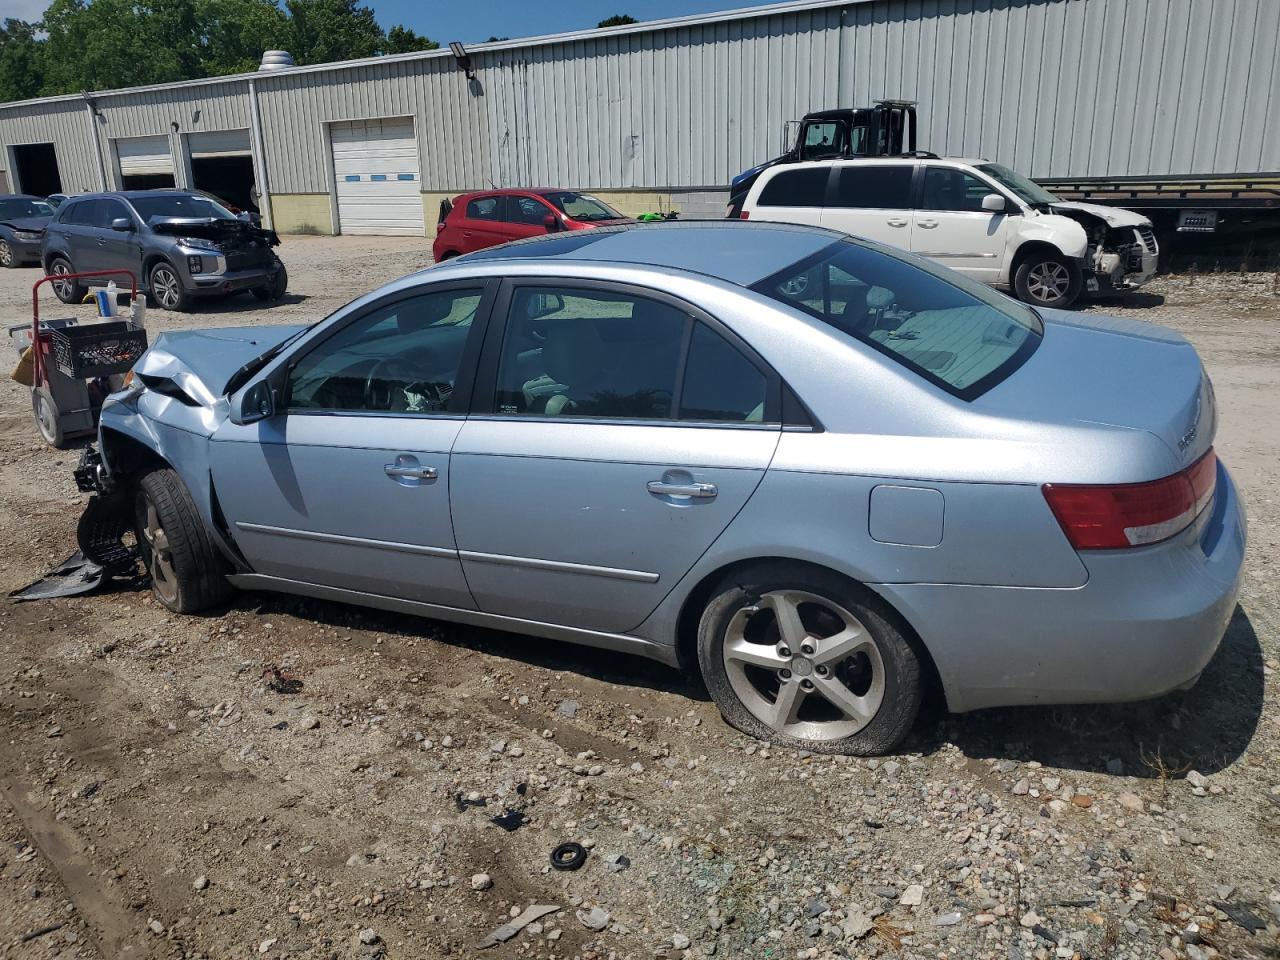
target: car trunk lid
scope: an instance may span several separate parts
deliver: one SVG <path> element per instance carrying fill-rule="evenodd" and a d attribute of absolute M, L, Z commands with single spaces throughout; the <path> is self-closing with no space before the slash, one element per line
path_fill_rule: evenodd
<path fill-rule="evenodd" d="M 1211 447 L 1216 429 L 1216 410 L 1212 386 L 1193 347 L 1178 333 L 1155 325 L 1111 317 L 1044 310 L 1045 330 L 1041 343 L 1022 368 L 983 397 L 974 405 L 1035 420 L 1092 424 L 1146 431 L 1160 439 L 1172 451 L 1178 470 L 1192 464 Z"/>

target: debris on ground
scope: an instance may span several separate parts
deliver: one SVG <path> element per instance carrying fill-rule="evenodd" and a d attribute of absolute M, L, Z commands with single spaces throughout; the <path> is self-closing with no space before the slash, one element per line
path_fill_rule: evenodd
<path fill-rule="evenodd" d="M 560 911 L 562 907 L 555 905 L 532 905 L 507 922 L 496 928 L 481 940 L 476 943 L 476 949 L 485 949 L 507 941 L 516 936 L 520 931 L 541 920 L 542 918 Z"/>

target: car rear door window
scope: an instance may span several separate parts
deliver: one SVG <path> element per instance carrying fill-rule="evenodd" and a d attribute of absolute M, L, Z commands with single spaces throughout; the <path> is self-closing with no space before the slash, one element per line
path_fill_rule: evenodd
<path fill-rule="evenodd" d="M 983 212 L 982 203 L 984 196 L 996 192 L 990 185 L 963 171 L 955 168 L 935 166 L 929 166 L 924 169 L 922 197 L 919 209 L 936 211 Z"/>
<path fill-rule="evenodd" d="M 91 225 L 94 221 L 97 209 L 101 201 L 97 199 L 79 201 L 72 205 L 63 218 L 63 222 L 73 225 L 82 226 Z"/>
<path fill-rule="evenodd" d="M 784 170 L 771 177 L 762 189 L 757 204 L 761 206 L 804 207 L 819 207 L 824 206 L 827 182 L 831 172 L 827 166 L 794 170 Z"/>
<path fill-rule="evenodd" d="M 672 416 L 680 360 L 689 316 L 669 304 L 630 294 L 572 288 L 519 286 L 512 296 L 499 370 L 495 409 L 498 414 L 564 418 L 574 417 L 664 420 Z"/>
<path fill-rule="evenodd" d="M 467 203 L 466 213 L 467 219 L 478 220 L 498 220 L 502 218 L 502 203 L 503 197 L 497 196 L 475 198 Z"/>
<path fill-rule="evenodd" d="M 695 421 L 757 423 L 764 422 L 768 384 L 767 376 L 740 351 L 705 323 L 695 322 L 690 343 L 679 404 L 679 419 Z"/>
<path fill-rule="evenodd" d="M 961 399 L 972 400 L 1012 374 L 1038 346 L 1044 328 L 1036 312 L 990 288 L 919 258 L 907 259 L 878 244 L 851 240 L 836 242 L 818 254 L 797 263 L 754 285 L 753 289 L 822 320 Z"/>
<path fill-rule="evenodd" d="M 851 208 L 906 209 L 911 207 L 911 184 L 914 167 L 910 165 L 850 164 L 838 168 L 834 191 L 829 206 Z"/>
<path fill-rule="evenodd" d="M 547 216 L 551 215 L 551 211 L 540 202 L 532 197 L 524 196 L 508 197 L 504 219 L 517 224 L 541 226 Z"/>
<path fill-rule="evenodd" d="M 463 350 L 482 297 L 480 287 L 429 292 L 401 299 L 368 313 L 321 342 L 294 364 L 288 379 L 288 405 L 290 412 L 365 412 L 411 414 L 435 414 L 457 412 L 452 392 L 459 373 Z"/>

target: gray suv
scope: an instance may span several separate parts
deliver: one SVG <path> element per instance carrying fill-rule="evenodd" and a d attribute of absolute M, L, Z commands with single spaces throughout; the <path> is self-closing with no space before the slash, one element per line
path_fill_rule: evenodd
<path fill-rule="evenodd" d="M 46 272 L 53 276 L 121 269 L 132 271 L 155 304 L 167 310 L 188 310 L 196 297 L 233 294 L 247 289 L 264 302 L 281 298 L 287 289 L 287 270 L 271 248 L 279 244 L 277 235 L 236 216 L 212 199 L 192 192 L 166 190 L 87 194 L 62 202 L 46 231 L 40 256 Z M 86 296 L 85 282 L 59 279 L 53 284 L 56 295 L 65 303 L 78 303 Z M 87 280 L 88 285 L 101 285 L 111 278 Z"/>

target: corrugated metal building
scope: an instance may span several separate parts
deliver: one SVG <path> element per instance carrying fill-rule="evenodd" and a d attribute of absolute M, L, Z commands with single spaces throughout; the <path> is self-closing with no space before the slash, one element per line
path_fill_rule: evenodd
<path fill-rule="evenodd" d="M 359 208 L 358 192 L 393 179 L 402 198 L 415 181 L 423 204 L 422 228 L 432 233 L 439 196 L 492 185 L 554 185 L 601 191 L 627 212 L 671 206 L 704 213 L 718 210 L 731 176 L 783 150 L 783 125 L 810 110 L 897 97 L 919 101 L 921 146 L 942 154 L 990 157 L 1040 179 L 1280 172 L 1280 1 L 1258 0 L 804 0 L 738 11 L 471 47 L 471 82 L 446 50 L 176 84 L 0 105 L 0 160 L 11 186 L 22 187 L 22 166 L 52 155 L 65 192 L 171 178 L 181 187 L 201 180 L 200 169 L 239 170 L 267 193 L 263 211 L 279 230 L 377 229 L 342 212 Z M 350 173 L 335 153 L 335 138 L 359 157 L 364 137 L 389 143 L 392 173 Z M 416 212 L 399 229 L 419 230 Z"/>

